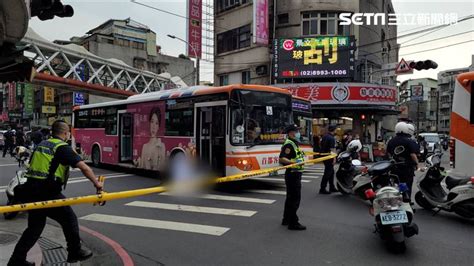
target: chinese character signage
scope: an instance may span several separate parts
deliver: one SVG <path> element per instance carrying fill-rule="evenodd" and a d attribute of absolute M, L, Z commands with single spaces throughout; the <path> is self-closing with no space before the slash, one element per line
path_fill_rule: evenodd
<path fill-rule="evenodd" d="M 44 102 L 47 103 L 54 103 L 54 88 L 46 87 L 44 87 Z"/>
<path fill-rule="evenodd" d="M 268 4 L 268 0 L 254 0 L 253 9 L 253 42 L 260 45 L 268 45 L 269 41 L 269 21 Z"/>
<path fill-rule="evenodd" d="M 354 72 L 354 58 L 355 42 L 353 36 L 325 36 L 324 37 L 281 39 L 275 39 L 274 44 L 274 78 L 279 79 L 321 78 L 333 78 L 352 77 Z"/>
<path fill-rule="evenodd" d="M 16 108 L 16 87 L 15 83 L 7 83 L 8 93 L 8 102 L 7 106 L 9 110 L 12 110 Z"/>
<path fill-rule="evenodd" d="M 423 99 L 423 85 L 412 85 L 410 86 L 411 90 L 411 95 L 410 100 L 415 101 L 422 101 Z"/>
<path fill-rule="evenodd" d="M 42 113 L 47 114 L 55 114 L 56 112 L 56 106 L 49 106 L 43 105 L 42 108 Z"/>
<path fill-rule="evenodd" d="M 85 101 L 84 98 L 84 94 L 80 92 L 74 92 L 73 105 L 84 105 Z"/>
<path fill-rule="evenodd" d="M 320 83 L 283 84 L 275 84 L 274 86 L 288 89 L 293 96 L 301 97 L 311 101 L 312 105 L 328 105 L 346 104 L 365 105 L 376 105 L 395 106 L 397 99 L 397 91 L 396 87 L 361 83 L 336 83 L 322 82 Z"/>
<path fill-rule="evenodd" d="M 201 58 L 202 50 L 201 48 L 202 44 L 202 0 L 187 0 L 188 15 L 187 36 L 188 47 L 187 49 L 188 53 L 187 53 L 189 57 L 196 57 Z"/>
<path fill-rule="evenodd" d="M 25 83 L 23 100 L 24 104 L 24 112 L 26 116 L 29 116 L 33 114 L 34 106 L 34 89 L 32 85 L 30 84 L 26 84 Z"/>

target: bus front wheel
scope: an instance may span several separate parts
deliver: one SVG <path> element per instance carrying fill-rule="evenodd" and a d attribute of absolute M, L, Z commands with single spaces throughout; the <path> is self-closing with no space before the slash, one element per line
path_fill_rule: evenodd
<path fill-rule="evenodd" d="M 96 167 L 100 166 L 100 151 L 98 146 L 94 146 L 92 150 L 92 158 L 91 158 L 93 166 Z"/>

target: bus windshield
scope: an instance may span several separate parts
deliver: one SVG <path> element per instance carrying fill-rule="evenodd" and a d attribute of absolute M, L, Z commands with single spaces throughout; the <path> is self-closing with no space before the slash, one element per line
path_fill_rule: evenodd
<path fill-rule="evenodd" d="M 231 96 L 231 143 L 235 145 L 282 144 L 285 138 L 284 129 L 291 121 L 291 96 L 283 94 L 271 92 L 242 90 L 234 90 Z"/>

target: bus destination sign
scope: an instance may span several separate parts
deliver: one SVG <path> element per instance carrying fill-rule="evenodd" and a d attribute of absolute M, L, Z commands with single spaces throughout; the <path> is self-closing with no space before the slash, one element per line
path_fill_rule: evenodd
<path fill-rule="evenodd" d="M 304 38 L 274 39 L 274 77 L 279 80 L 285 79 L 322 78 L 335 78 L 352 77 L 354 72 L 354 59 L 355 41 L 353 36 L 325 36 L 321 37 Z"/>

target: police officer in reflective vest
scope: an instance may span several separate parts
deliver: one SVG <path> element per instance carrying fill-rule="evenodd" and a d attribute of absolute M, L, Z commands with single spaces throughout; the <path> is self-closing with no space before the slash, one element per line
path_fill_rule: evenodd
<path fill-rule="evenodd" d="M 47 200 L 64 199 L 65 197 L 61 192 L 63 186 L 65 187 L 68 177 L 69 167 L 78 167 L 82 172 L 94 185 L 99 193 L 102 189 L 102 184 L 98 181 L 90 167 L 88 167 L 66 142 L 70 137 L 70 130 L 68 125 L 64 121 L 58 120 L 53 123 L 52 128 L 52 138 L 43 141 L 38 145 L 31 158 L 30 165 L 26 173 L 27 181 L 24 188 L 28 197 L 22 200 L 26 202 L 44 201 Z M 19 240 L 9 261 L 8 265 L 35 265 L 26 260 L 27 253 L 34 245 L 39 238 L 45 226 L 47 217 L 57 221 L 62 227 L 67 243 L 68 257 L 66 261 L 72 263 L 84 260 L 92 256 L 92 252 L 81 245 L 78 222 L 76 215 L 70 206 L 33 210 L 29 211 L 28 216 L 28 226 Z"/>
<path fill-rule="evenodd" d="M 298 165 L 286 169 L 285 176 L 286 191 L 287 193 L 284 210 L 282 225 L 288 225 L 288 230 L 304 230 L 307 228 L 299 223 L 299 219 L 296 213 L 299 207 L 301 198 L 301 182 L 303 167 L 302 165 Z M 301 136 L 300 129 L 297 125 L 291 125 L 286 128 L 286 132 L 288 136 L 282 147 L 279 160 L 280 164 L 288 165 L 305 161 L 304 160 L 304 154 L 298 146 L 298 142 Z"/>

